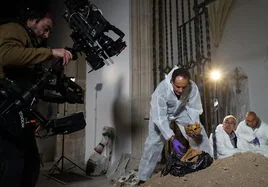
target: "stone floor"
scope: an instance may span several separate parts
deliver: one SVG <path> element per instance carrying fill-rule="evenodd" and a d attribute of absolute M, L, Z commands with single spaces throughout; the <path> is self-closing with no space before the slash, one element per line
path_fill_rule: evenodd
<path fill-rule="evenodd" d="M 45 167 L 41 168 L 41 170 L 38 181 L 36 187 L 64 187 L 62 186 L 71 187 L 110 187 L 115 186 L 110 184 L 109 183 L 108 179 L 104 176 L 94 177 L 90 177 L 91 179 L 86 181 L 73 183 L 74 184 L 63 184 L 46 176 L 44 175 L 49 173 L 49 169 L 51 168 L 52 164 L 46 164 L 45 162 Z M 74 173 L 78 173 L 80 172 L 76 172 Z M 83 175 L 82 172 L 81 175 Z"/>

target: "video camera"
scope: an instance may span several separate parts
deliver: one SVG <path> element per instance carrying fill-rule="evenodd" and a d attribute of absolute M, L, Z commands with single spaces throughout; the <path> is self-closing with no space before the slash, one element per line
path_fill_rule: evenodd
<path fill-rule="evenodd" d="M 67 8 L 64 14 L 64 19 L 68 22 L 69 26 L 73 31 L 70 36 L 74 42 L 73 47 L 73 52 L 83 52 L 86 56 L 86 60 L 88 64 L 92 67 L 92 70 L 97 70 L 104 66 L 105 64 L 109 65 L 109 61 L 113 64 L 111 57 L 118 55 L 123 51 L 126 46 L 126 42 L 123 41 L 124 33 L 116 27 L 108 22 L 103 16 L 101 11 L 93 4 L 92 4 L 87 0 L 82 0 L 78 1 L 74 0 L 65 0 L 65 4 Z M 109 31 L 113 31 L 118 37 L 118 39 L 114 41 L 112 38 L 105 34 L 109 32 Z"/>
<path fill-rule="evenodd" d="M 4 130 L 14 136 L 18 135 L 23 127 L 33 120 L 42 123 L 47 132 L 53 132 L 52 135 L 63 133 L 70 133 L 81 129 L 85 127 L 85 122 L 83 113 L 76 113 L 72 115 L 63 117 L 59 119 L 51 120 L 46 119 L 34 109 L 36 101 L 40 99 L 47 102 L 60 103 L 84 103 L 84 90 L 69 77 L 66 76 L 63 72 L 62 60 L 48 67 L 36 66 L 33 71 L 26 73 L 18 78 L 9 77 L 0 82 L 0 131 Z M 86 60 L 93 70 L 98 70 L 110 61 L 112 56 L 119 55 L 126 46 L 126 43 L 122 40 L 125 34 L 120 30 L 108 22 L 103 16 L 101 12 L 97 7 L 86 0 L 74 1 L 76 0 L 65 0 L 65 4 L 67 8 L 64 14 L 64 17 L 70 27 L 73 31 L 70 36 L 74 42 L 73 48 L 65 48 L 73 53 L 73 60 L 77 59 L 77 53 L 84 53 L 86 56 Z M 104 33 L 111 31 L 120 37 L 115 41 Z M 18 73 L 12 73 L 16 75 L 24 71 L 19 70 Z"/>

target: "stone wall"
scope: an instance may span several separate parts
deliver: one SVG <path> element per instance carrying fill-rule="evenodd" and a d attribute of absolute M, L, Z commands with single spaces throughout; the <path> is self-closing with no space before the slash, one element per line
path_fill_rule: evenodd
<path fill-rule="evenodd" d="M 132 67 L 131 71 L 132 75 L 132 85 L 131 89 L 132 95 L 131 109 L 132 137 L 132 154 L 133 160 L 137 165 L 138 163 L 144 148 L 144 143 L 146 138 L 148 134 L 148 123 L 150 104 L 151 94 L 153 90 L 152 74 L 153 64 L 153 60 L 152 56 L 153 48 L 151 44 L 152 42 L 152 0 L 131 0 L 131 7 L 132 15 L 131 13 L 132 43 L 131 50 Z"/>

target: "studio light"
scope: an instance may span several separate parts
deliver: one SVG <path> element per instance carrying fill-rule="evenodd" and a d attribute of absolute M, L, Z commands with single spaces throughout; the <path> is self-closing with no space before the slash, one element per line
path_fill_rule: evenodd
<path fill-rule="evenodd" d="M 221 72 L 218 70 L 213 70 L 212 72 L 211 70 L 211 75 L 210 75 L 212 80 L 215 81 L 217 81 L 221 79 Z"/>

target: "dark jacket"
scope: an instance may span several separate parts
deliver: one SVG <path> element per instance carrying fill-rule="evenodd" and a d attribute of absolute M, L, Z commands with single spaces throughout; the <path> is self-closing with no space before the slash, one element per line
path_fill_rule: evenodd
<path fill-rule="evenodd" d="M 47 61 L 52 60 L 52 53 L 51 49 L 41 47 L 39 48 L 34 45 L 29 34 L 26 29 L 21 24 L 13 22 L 15 23 L 9 23 L 0 25 L 0 78 L 5 78 L 4 68 L 8 66 L 21 67 L 27 67 Z"/>

